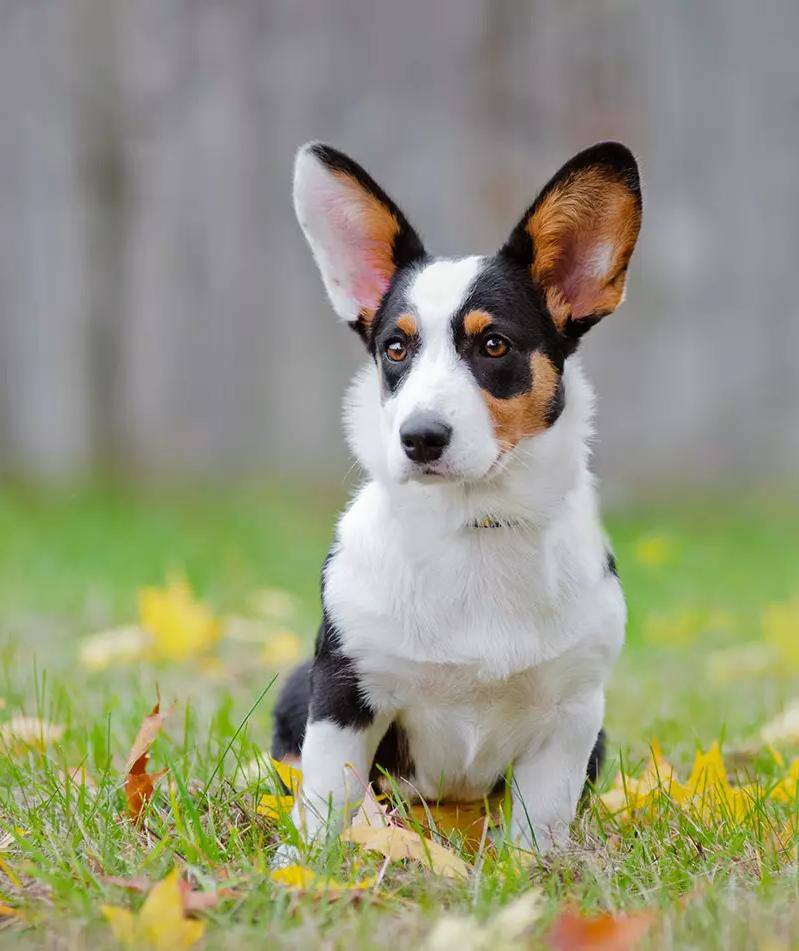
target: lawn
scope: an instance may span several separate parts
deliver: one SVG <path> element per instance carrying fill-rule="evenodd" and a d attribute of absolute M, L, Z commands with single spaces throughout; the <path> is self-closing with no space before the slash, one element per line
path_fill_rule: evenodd
<path fill-rule="evenodd" d="M 256 813 L 262 794 L 274 792 L 274 778 L 251 766 L 268 746 L 274 690 L 262 691 L 313 639 L 318 611 L 318 573 L 344 492 L 296 488 L 179 492 L 88 489 L 69 493 L 9 487 L 0 490 L 0 732 L 0 869 L 0 947 L 118 948 L 101 905 L 139 909 L 143 890 L 178 867 L 195 890 L 214 896 L 198 917 L 205 924 L 201 947 L 421 947 L 441 916 L 473 915 L 492 929 L 498 910 L 531 886 L 542 893 L 540 914 L 521 946 L 547 947 L 553 919 L 571 905 L 583 914 L 653 911 L 652 925 L 640 947 L 799 948 L 795 792 L 778 801 L 769 793 L 787 773 L 799 732 L 767 748 L 760 731 L 799 691 L 799 507 L 758 500 L 663 505 L 613 514 L 607 519 L 630 609 L 628 643 L 609 690 L 607 724 L 610 754 L 599 792 L 612 787 L 621 762 L 635 776 L 648 766 L 653 739 L 682 780 L 688 776 L 696 751 L 719 741 L 733 784 L 759 784 L 748 809 L 696 807 L 661 793 L 629 820 L 591 797 L 575 830 L 575 845 L 568 853 L 545 862 L 502 848 L 462 852 L 471 867 L 466 879 L 445 879 L 419 864 L 394 864 L 336 841 L 308 858 L 319 878 L 375 880 L 363 892 L 296 891 L 270 878 L 270 857 L 277 841 L 289 834 L 285 821 Z M 86 637 L 137 621 L 139 591 L 183 576 L 221 624 L 223 636 L 206 648 L 108 663 L 87 662 Z M 150 769 L 168 769 L 138 825 L 125 818 L 125 762 L 139 726 L 154 704 L 157 688 L 170 714 L 152 747 Z M 23 713 L 58 727 L 60 734 L 26 745 L 10 726 Z M 111 880 L 129 878 L 139 891 Z"/>

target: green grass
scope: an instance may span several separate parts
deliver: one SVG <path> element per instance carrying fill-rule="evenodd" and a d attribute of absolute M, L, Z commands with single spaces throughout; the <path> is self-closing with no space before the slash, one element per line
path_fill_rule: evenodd
<path fill-rule="evenodd" d="M 0 926 L 0 945 L 10 947 L 113 948 L 101 903 L 138 907 L 142 898 L 105 882 L 108 875 L 162 877 L 177 864 L 206 890 L 223 884 L 236 893 L 206 913 L 205 947 L 418 947 L 438 915 L 459 912 L 485 917 L 533 883 L 545 891 L 547 908 L 530 941 L 541 946 L 553 915 L 568 901 L 587 911 L 657 909 L 650 947 L 753 948 L 773 939 L 780 948 L 799 940 L 797 860 L 772 848 L 772 830 L 796 813 L 796 807 L 760 803 L 750 819 L 704 826 L 665 804 L 650 821 L 627 826 L 606 817 L 594 799 L 576 826 L 574 850 L 547 862 L 524 862 L 507 849 L 481 855 L 468 882 L 454 884 L 415 867 L 388 866 L 378 889 L 359 902 L 290 895 L 267 877 L 272 848 L 289 830 L 256 817 L 255 804 L 272 781 L 244 778 L 241 767 L 269 745 L 271 690 L 241 730 L 245 716 L 275 673 L 252 643 L 222 643 L 217 664 L 136 664 L 99 672 L 86 670 L 77 659 L 80 640 L 89 633 L 136 619 L 136 590 L 180 569 L 217 613 L 251 615 L 253 593 L 268 587 L 290 591 L 300 604 L 293 625 L 311 645 L 318 611 L 318 574 L 343 493 L 293 489 L 140 493 L 111 489 L 60 493 L 8 488 L 0 491 L 0 722 L 22 711 L 65 726 L 64 738 L 45 753 L 0 750 L 0 857 L 19 884 L 0 872 L 0 901 L 20 907 L 25 917 Z M 654 736 L 684 777 L 697 747 L 721 738 L 726 754 L 767 777 L 774 767 L 760 749 L 759 728 L 799 691 L 799 668 L 786 661 L 762 676 L 711 677 L 707 661 L 731 646 L 760 640 L 763 607 L 799 596 L 799 507 L 741 501 L 657 507 L 607 519 L 630 609 L 628 643 L 609 690 L 607 724 L 612 752 L 604 782 L 611 780 L 619 761 L 642 764 Z M 152 751 L 153 768 L 170 768 L 149 813 L 147 833 L 122 820 L 124 761 L 142 718 L 152 706 L 157 685 L 175 709 Z M 309 858 L 314 868 L 343 878 L 381 873 L 378 859 L 356 855 L 337 842 Z M 63 778 L 63 771 L 83 765 L 98 785 L 94 792 Z"/>

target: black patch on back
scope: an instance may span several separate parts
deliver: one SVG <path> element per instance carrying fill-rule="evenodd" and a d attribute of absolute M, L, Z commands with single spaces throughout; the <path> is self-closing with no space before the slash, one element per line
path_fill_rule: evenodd
<path fill-rule="evenodd" d="M 309 721 L 330 720 L 343 728 L 348 727 L 363 729 L 370 725 L 374 718 L 374 711 L 361 694 L 359 680 L 353 663 L 342 651 L 338 632 L 325 612 L 317 637 L 314 661 L 311 672 L 311 694 L 309 712 Z"/>
<path fill-rule="evenodd" d="M 605 573 L 619 578 L 616 559 L 612 551 L 607 550 L 606 554 Z"/>
<path fill-rule="evenodd" d="M 604 729 L 600 729 L 596 742 L 590 755 L 587 767 L 587 779 L 588 783 L 593 784 L 596 782 L 605 760 L 606 750 L 606 735 Z"/>
<path fill-rule="evenodd" d="M 307 660 L 292 670 L 281 689 L 275 708 L 271 752 L 273 758 L 280 760 L 287 756 L 299 756 L 306 731 L 311 692 L 311 676 L 312 660 Z"/>

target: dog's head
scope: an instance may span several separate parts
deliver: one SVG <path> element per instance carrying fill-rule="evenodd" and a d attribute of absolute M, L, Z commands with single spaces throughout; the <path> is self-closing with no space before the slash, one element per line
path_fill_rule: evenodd
<path fill-rule="evenodd" d="M 492 472 L 503 458 L 524 440 L 546 431 L 558 419 L 564 404 L 563 367 L 583 333 L 618 306 L 624 294 L 626 272 L 640 227 L 641 197 L 637 163 L 627 148 L 617 143 L 601 143 L 577 155 L 552 177 L 496 255 L 453 260 L 429 258 L 418 235 L 392 200 L 360 166 L 340 152 L 317 142 L 300 149 L 295 166 L 294 194 L 297 217 L 311 247 L 335 312 L 361 336 L 376 366 L 383 468 L 394 481 L 438 479 L 479 480 Z"/>

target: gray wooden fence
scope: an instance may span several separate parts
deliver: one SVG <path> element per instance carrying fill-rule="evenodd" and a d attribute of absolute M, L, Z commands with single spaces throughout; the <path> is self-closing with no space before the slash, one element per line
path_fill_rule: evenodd
<path fill-rule="evenodd" d="M 337 415 L 339 396 L 361 356 L 358 341 L 336 325 L 292 216 L 289 173 L 295 147 L 308 138 L 325 138 L 359 157 L 399 200 L 434 251 L 488 251 L 498 244 L 541 182 L 571 153 L 600 138 L 625 139 L 642 158 L 646 189 L 645 225 L 626 305 L 586 340 L 585 358 L 600 393 L 600 468 L 622 487 L 791 478 L 799 471 L 799 313 L 796 257 L 799 250 L 799 62 L 795 56 L 799 11 L 796 0 L 701 0 L 642 4 L 636 0 L 317 0 L 0 0 L 0 470 L 57 478 L 102 467 L 175 476 L 298 470 L 323 477 L 345 470 Z"/>

